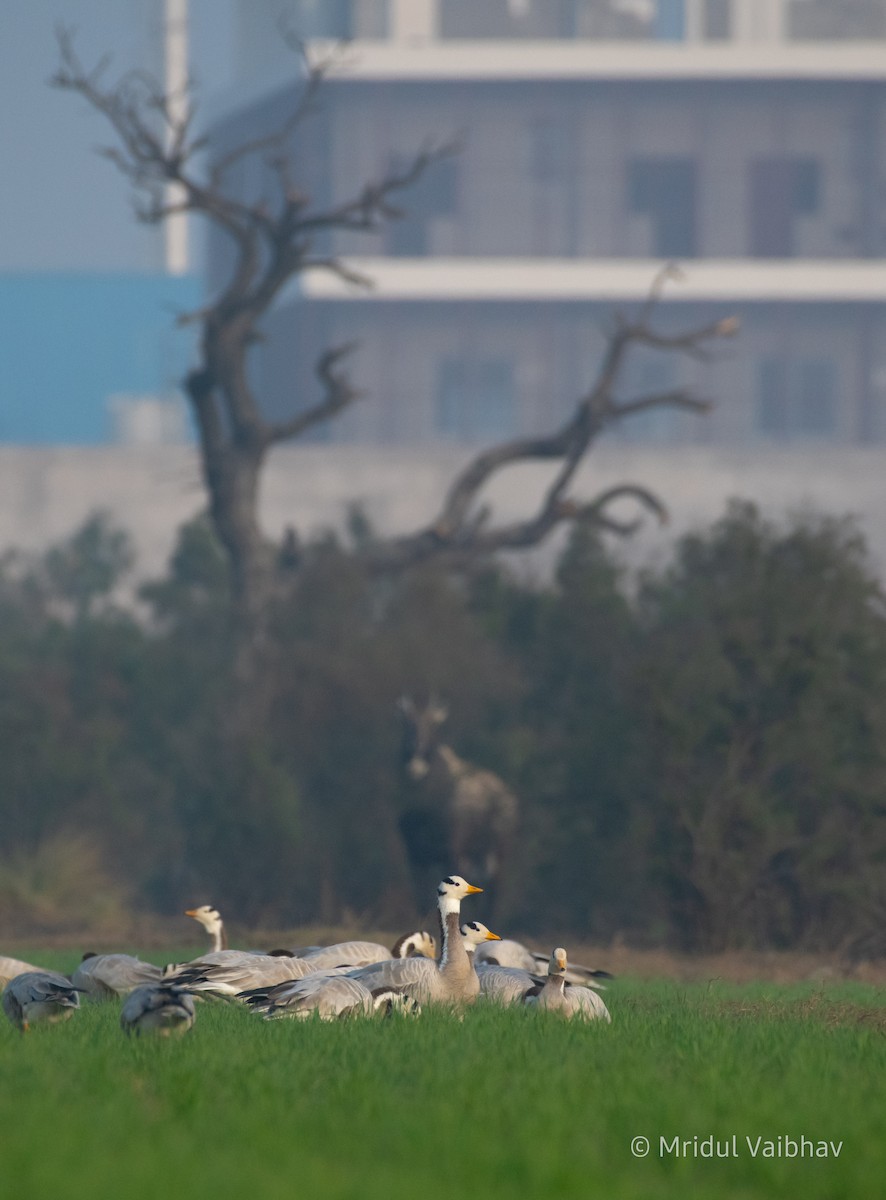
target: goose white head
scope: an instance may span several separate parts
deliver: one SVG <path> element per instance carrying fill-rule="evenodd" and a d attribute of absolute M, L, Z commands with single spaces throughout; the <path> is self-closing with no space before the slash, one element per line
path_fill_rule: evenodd
<path fill-rule="evenodd" d="M 467 951 L 472 954 L 478 945 L 486 941 L 501 940 L 500 936 L 492 932 L 483 923 L 475 921 L 465 923 L 459 928 Z"/>
<path fill-rule="evenodd" d="M 564 948 L 558 947 L 553 950 L 549 961 L 548 974 L 551 976 L 564 976 L 567 968 L 567 956 Z"/>
<path fill-rule="evenodd" d="M 226 934 L 221 916 L 217 909 L 210 905 L 203 905 L 194 909 L 186 910 L 185 914 L 196 920 L 205 928 L 211 939 L 211 950 L 216 951 L 226 950 L 228 945 Z"/>
<path fill-rule="evenodd" d="M 221 915 L 213 906 L 206 904 L 190 910 L 185 910 L 185 914 L 199 922 L 212 937 L 220 933 L 223 926 Z"/>
<path fill-rule="evenodd" d="M 481 893 L 483 889 L 467 882 L 462 876 L 453 875 L 444 879 L 438 886 L 438 905 L 441 915 L 460 912 L 460 900 L 471 894 Z"/>

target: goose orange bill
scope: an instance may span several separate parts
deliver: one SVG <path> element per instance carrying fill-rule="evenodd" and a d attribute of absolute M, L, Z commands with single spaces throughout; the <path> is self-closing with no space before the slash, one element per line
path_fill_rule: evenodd
<path fill-rule="evenodd" d="M 467 890 L 469 894 L 482 893 L 484 889 L 471 884 L 467 884 Z"/>

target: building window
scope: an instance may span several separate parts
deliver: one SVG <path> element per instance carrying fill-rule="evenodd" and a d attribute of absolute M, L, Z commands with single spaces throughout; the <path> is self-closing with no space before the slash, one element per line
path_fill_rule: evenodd
<path fill-rule="evenodd" d="M 828 438 L 836 433 L 837 372 L 835 363 L 829 359 L 810 359 L 790 360 L 782 356 L 766 356 L 759 363 L 756 425 L 757 431 L 764 436 L 774 438 L 804 437 L 813 438 Z"/>
<path fill-rule="evenodd" d="M 503 359 L 471 360 L 447 358 L 438 363 L 434 424 L 436 432 L 449 440 L 472 443 L 509 436 L 516 432 L 516 401 L 513 364 Z"/>
<path fill-rule="evenodd" d="M 749 238 L 751 257 L 791 257 L 795 252 L 794 232 L 797 218 L 812 215 L 819 210 L 821 188 L 819 163 L 815 160 L 806 158 L 767 158 L 751 161 L 750 168 Z"/>
<path fill-rule="evenodd" d="M 630 212 L 649 217 L 651 225 L 651 255 L 668 258 L 693 257 L 696 253 L 695 227 L 696 187 L 696 165 L 694 160 L 687 158 L 642 158 L 628 162 L 628 207 Z"/>
<path fill-rule="evenodd" d="M 444 159 L 430 164 L 416 182 L 394 200 L 404 213 L 403 217 L 391 221 L 386 229 L 386 250 L 391 256 L 417 257 L 426 255 L 432 251 L 433 222 L 440 217 L 452 217 L 456 212 L 458 184 L 457 165 L 454 159 Z M 394 159 L 391 172 L 404 171 L 408 165 L 404 160 Z"/>
<path fill-rule="evenodd" d="M 354 25 L 353 0 L 296 0 L 291 13 L 292 19 L 299 36 L 306 39 L 315 38 L 335 38 L 346 39 L 354 36 Z"/>
<path fill-rule="evenodd" d="M 529 167 L 533 181 L 548 185 L 568 181 L 574 168 L 575 152 L 571 129 L 564 119 L 546 117 L 534 121 L 529 127 Z"/>
<path fill-rule="evenodd" d="M 880 0 L 787 0 L 788 37 L 799 40 L 854 39 L 882 38 L 886 35 L 886 8 Z"/>
<path fill-rule="evenodd" d="M 685 36 L 685 0 L 657 0 L 655 27 L 656 37 L 663 40 L 683 40 Z"/>
<path fill-rule="evenodd" d="M 806 435 L 828 437 L 836 432 L 836 375 L 835 364 L 829 360 L 813 360 L 799 363 L 797 374 L 797 393 L 795 398 L 796 424 L 798 432 Z"/>
<path fill-rule="evenodd" d="M 732 33 L 732 0 L 705 0 L 703 10 L 704 29 L 703 35 L 706 40 L 729 40 Z"/>
<path fill-rule="evenodd" d="M 681 382 L 676 361 L 673 355 L 657 351 L 640 351 L 628 361 L 617 389 L 619 400 L 630 401 L 677 390 Z M 614 431 L 617 440 L 635 443 L 670 443 L 691 440 L 691 418 L 675 407 L 663 406 L 642 411 L 619 422 Z"/>

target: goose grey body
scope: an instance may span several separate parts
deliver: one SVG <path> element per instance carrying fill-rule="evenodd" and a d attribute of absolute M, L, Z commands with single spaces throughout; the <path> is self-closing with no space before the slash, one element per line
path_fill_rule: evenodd
<path fill-rule="evenodd" d="M 357 940 L 343 942 L 323 947 L 312 947 L 296 953 L 296 957 L 303 959 L 316 971 L 322 971 L 341 966 L 356 968 L 391 959 L 418 957 L 433 959 L 436 953 L 436 940 L 426 931 L 416 931 L 402 936 L 390 949 L 380 943 Z"/>
<path fill-rule="evenodd" d="M 314 972 L 306 960 L 289 956 L 263 955 L 240 951 L 222 951 L 179 966 L 165 968 L 163 982 L 179 984 L 194 992 L 215 993 L 219 995 L 236 996 L 240 993 L 259 988 L 268 988 L 288 980 L 299 979 Z"/>
<path fill-rule="evenodd" d="M 137 987 L 130 993 L 121 1010 L 120 1023 L 122 1029 L 129 1035 L 151 1034 L 162 1037 L 181 1036 L 193 1026 L 195 1018 L 195 1003 L 192 995 L 173 985 L 156 983 Z"/>
<path fill-rule="evenodd" d="M 265 1004 L 259 1007 L 267 1019 L 292 1018 L 306 1019 L 314 1016 L 326 1020 L 358 1015 L 371 1015 L 379 1011 L 389 1012 L 394 1008 L 401 1008 L 407 1011 L 420 1011 L 417 1004 L 396 989 L 384 988 L 372 990 L 359 981 L 343 973 L 329 975 L 315 974 L 289 984 L 280 984 L 267 995 Z"/>
<path fill-rule="evenodd" d="M 382 985 L 373 989 L 354 975 L 353 971 L 336 967 L 332 971 L 313 974 L 294 982 L 281 984 L 264 992 L 255 992 L 242 996 L 250 1005 L 270 1018 L 287 1016 L 306 1017 L 315 1013 L 325 1019 L 356 1012 L 374 1013 L 383 1005 L 386 1010 L 396 1008 L 413 1013 L 420 1011 L 420 1001 L 399 988 Z M 470 952 L 482 941 L 497 937 L 478 921 L 462 926 L 461 934 L 466 949 Z"/>
<path fill-rule="evenodd" d="M 422 1003 L 459 1006 L 473 1002 L 479 993 L 479 984 L 472 960 L 464 946 L 458 926 L 461 898 L 482 891 L 459 876 L 450 876 L 438 886 L 438 905 L 442 936 L 442 953 L 439 963 L 423 958 L 389 959 L 348 973 L 371 990 L 382 988 L 396 988 Z"/>
<path fill-rule="evenodd" d="M 489 962 L 502 967 L 519 969 L 531 974 L 542 975 L 548 970 L 548 956 L 532 951 L 518 940 L 504 939 L 495 945 L 478 947 L 476 954 L 477 963 Z M 579 965 L 572 965 L 567 968 L 566 977 L 567 982 L 598 988 L 604 986 L 598 981 L 612 978 L 611 973 Z"/>
<path fill-rule="evenodd" d="M 2 993 L 2 1008 L 7 1017 L 18 1029 L 25 1031 L 35 1022 L 55 1023 L 68 1019 L 79 1006 L 79 993 L 65 976 L 52 972 L 32 971 L 20 974 L 8 982 Z"/>
<path fill-rule="evenodd" d="M 481 993 L 485 1000 L 501 1004 L 519 1003 L 530 990 L 537 985 L 537 979 L 532 973 L 519 968 L 501 966 L 480 961 L 475 964 Z"/>
<path fill-rule="evenodd" d="M 113 999 L 127 995 L 135 988 L 152 983 L 159 983 L 163 972 L 160 967 L 126 954 L 86 954 L 72 975 L 72 983 L 93 1001 Z"/>
<path fill-rule="evenodd" d="M 601 997 L 586 987 L 568 983 L 566 978 L 568 969 L 566 950 L 559 947 L 554 949 L 550 957 L 547 977 L 543 983 L 530 990 L 523 998 L 525 1005 L 571 1018 L 611 1021 L 611 1016 Z"/>

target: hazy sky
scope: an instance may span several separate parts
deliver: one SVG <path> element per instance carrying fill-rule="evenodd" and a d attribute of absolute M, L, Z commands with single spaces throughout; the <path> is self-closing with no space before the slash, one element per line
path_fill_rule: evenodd
<path fill-rule="evenodd" d="M 147 64 L 158 43 L 163 0 L 0 0 L 0 199 L 0 271 L 39 270 L 149 270 L 163 266 L 158 231 L 136 224 L 127 188 L 112 165 L 95 154 L 95 148 L 112 142 L 102 118 L 77 96 L 47 86 L 58 60 L 54 30 L 59 21 L 77 30 L 76 47 L 85 66 L 95 62 L 108 52 L 113 56 L 110 72 Z M 191 68 L 207 98 L 229 83 L 233 54 L 232 0 L 190 0 L 192 24 Z"/>

